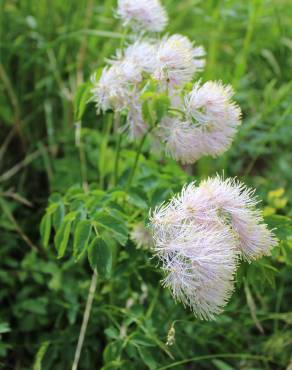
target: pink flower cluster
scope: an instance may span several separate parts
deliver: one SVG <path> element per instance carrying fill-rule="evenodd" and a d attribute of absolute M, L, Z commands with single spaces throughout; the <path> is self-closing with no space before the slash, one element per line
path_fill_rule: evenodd
<path fill-rule="evenodd" d="M 240 258 L 244 259 L 250 262 L 264 255 L 269 255 L 271 250 L 277 243 L 276 238 L 264 223 L 260 211 L 256 209 L 257 201 L 253 195 L 254 191 L 247 188 L 235 179 L 223 179 L 218 176 L 201 182 L 200 186 L 196 187 L 194 183 L 187 185 L 180 194 L 172 198 L 169 203 L 163 204 L 154 210 L 151 216 L 151 225 L 155 247 L 154 248 L 156 254 L 162 263 L 162 267 L 166 274 L 163 284 L 171 289 L 173 296 L 178 300 L 191 307 L 197 317 L 209 320 L 214 319 L 216 314 L 220 313 L 227 302 L 234 288 L 234 277 Z"/>

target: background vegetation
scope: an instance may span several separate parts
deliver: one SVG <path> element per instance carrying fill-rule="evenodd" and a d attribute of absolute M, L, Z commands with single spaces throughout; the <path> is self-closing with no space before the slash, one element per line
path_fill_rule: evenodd
<path fill-rule="evenodd" d="M 152 163 L 146 147 L 137 178 L 144 185 L 133 197 L 133 202 L 147 208 L 179 189 L 185 181 L 224 171 L 227 176 L 236 176 L 255 187 L 262 200 L 267 222 L 276 228 L 281 241 L 271 257 L 252 265 L 243 265 L 237 276 L 237 289 L 225 311 L 216 322 L 200 322 L 180 304 L 175 304 L 168 291 L 160 287 L 161 274 L 148 251 L 137 249 L 131 241 L 120 251 L 110 279 L 100 276 L 79 369 L 221 369 L 284 369 L 291 365 L 292 341 L 291 279 L 292 251 L 291 211 L 292 177 L 291 165 L 292 117 L 291 91 L 292 87 L 292 3 L 288 0 L 180 0 L 164 0 L 170 19 L 169 32 L 186 34 L 207 49 L 207 67 L 202 79 L 220 79 L 233 85 L 237 92 L 236 98 L 243 110 L 243 124 L 231 149 L 217 160 L 205 158 L 186 171 L 170 160 Z M 1 281 L 0 300 L 0 366 L 4 369 L 69 369 L 72 362 L 91 277 L 91 269 L 85 258 L 76 264 L 72 258 L 56 259 L 53 248 L 45 249 L 40 242 L 39 225 L 50 193 L 57 192 L 63 194 L 68 188 L 81 182 L 80 152 L 75 144 L 74 98 L 77 88 L 118 46 L 122 33 L 119 23 L 111 15 L 116 2 L 110 0 L 1 0 L 0 5 L 1 52 L 0 69 L 0 241 L 0 277 Z M 105 125 L 95 117 L 94 107 L 90 106 L 83 119 L 82 136 L 87 177 L 90 182 L 107 181 L 112 172 L 113 160 L 111 146 L 101 154 Z M 133 144 L 124 141 L 121 170 L 125 170 L 133 164 Z M 107 170 L 104 174 L 99 170 L 105 162 Z M 173 189 L 166 187 L 171 178 Z"/>

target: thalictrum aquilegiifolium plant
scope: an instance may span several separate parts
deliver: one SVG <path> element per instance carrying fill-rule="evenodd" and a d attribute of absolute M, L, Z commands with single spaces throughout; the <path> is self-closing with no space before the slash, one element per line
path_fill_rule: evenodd
<path fill-rule="evenodd" d="M 168 17 L 165 10 L 158 0 L 141 1 L 119 0 L 115 16 L 119 18 L 125 28 L 124 36 L 116 53 L 106 60 L 106 66 L 94 72 L 90 81 L 80 86 L 75 97 L 76 143 L 79 151 L 83 181 L 81 186 L 72 186 L 64 195 L 52 194 L 40 227 L 43 243 L 47 248 L 52 238 L 59 258 L 71 253 L 77 263 L 86 255 L 93 273 L 72 369 L 77 369 L 85 336 L 98 278 L 110 279 L 111 272 L 116 266 L 117 257 L 130 237 L 137 247 L 150 249 L 160 262 L 165 276 L 162 285 L 169 287 L 175 299 L 190 307 L 198 319 L 214 320 L 229 299 L 234 288 L 234 275 L 242 258 L 250 262 L 270 253 L 277 240 L 265 224 L 252 190 L 248 189 L 236 179 L 225 179 L 219 176 L 202 181 L 198 186 L 194 183 L 185 186 L 180 194 L 162 199 L 150 209 L 143 199 L 136 178 L 142 153 L 147 142 L 152 155 L 149 159 L 163 166 L 169 157 L 184 165 L 191 165 L 204 156 L 217 157 L 229 149 L 241 123 L 241 110 L 233 100 L 233 88 L 218 81 L 200 82 L 200 73 L 205 67 L 205 49 L 181 34 L 161 35 L 167 25 Z M 82 140 L 82 120 L 89 104 L 95 104 L 96 115 L 103 117 L 103 139 L 99 149 L 99 178 L 92 182 L 87 181 L 84 147 Z M 137 148 L 131 167 L 121 172 L 121 152 L 124 145 L 133 145 Z M 113 146 L 114 166 L 109 177 L 105 176 L 107 164 L 105 153 L 107 146 Z"/>

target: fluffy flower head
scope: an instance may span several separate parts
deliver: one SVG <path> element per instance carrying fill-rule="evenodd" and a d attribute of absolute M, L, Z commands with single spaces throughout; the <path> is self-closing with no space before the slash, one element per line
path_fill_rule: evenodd
<path fill-rule="evenodd" d="M 157 80 L 169 83 L 172 86 L 180 86 L 192 80 L 193 76 L 195 72 L 202 69 L 204 65 L 204 60 L 201 58 L 205 55 L 203 47 L 194 47 L 191 41 L 187 37 L 176 34 L 162 40 L 159 46 L 157 56 L 157 63 L 155 72 L 155 76 Z"/>
<path fill-rule="evenodd" d="M 230 108 L 236 109 L 237 107 L 231 101 L 231 99 L 234 94 L 232 87 L 229 85 L 224 86 L 221 82 L 208 81 L 201 86 L 200 83 L 196 83 L 193 88 L 193 89 L 186 98 L 186 105 L 189 115 L 199 122 L 201 124 L 208 123 L 214 121 L 219 123 L 223 120 L 229 120 L 233 118 L 230 114 Z"/>
<path fill-rule="evenodd" d="M 193 89 L 186 97 L 185 101 L 186 111 L 189 120 L 194 122 L 197 126 L 196 133 L 197 141 L 201 143 L 205 155 L 217 156 L 223 153 L 230 147 L 241 121 L 241 110 L 231 99 L 233 95 L 233 91 L 230 85 L 225 86 L 219 82 L 208 81 L 200 87 L 199 83 L 195 84 Z"/>
<path fill-rule="evenodd" d="M 159 134 L 161 138 L 165 143 L 166 154 L 179 161 L 183 164 L 193 163 L 202 156 L 201 150 L 201 146 L 197 139 L 196 135 L 197 135 L 195 126 L 189 122 L 182 122 L 177 118 L 167 117 L 162 120 L 159 131 Z"/>
<path fill-rule="evenodd" d="M 220 223 L 218 219 L 214 219 L 210 223 L 207 216 L 202 218 L 191 205 L 184 204 L 186 192 L 195 191 L 196 187 L 192 184 L 168 203 L 164 204 L 153 212 L 151 220 L 156 253 L 162 263 L 162 267 L 166 273 L 163 284 L 170 289 L 175 298 L 191 308 L 197 317 L 209 320 L 214 319 L 216 314 L 220 313 L 227 302 L 233 290 L 233 278 L 237 263 L 237 253 L 235 247 L 235 239 L 229 229 Z"/>
<path fill-rule="evenodd" d="M 172 198 L 169 203 L 163 204 L 151 214 L 151 223 L 155 245 L 154 250 L 161 261 L 165 274 L 164 285 L 170 288 L 174 297 L 190 307 L 199 318 L 208 319 L 214 319 L 216 314 L 222 311 L 233 290 L 233 278 L 237 265 L 239 255 L 249 261 L 270 253 L 271 248 L 276 245 L 276 239 L 263 222 L 259 212 L 255 208 L 257 202 L 253 196 L 253 192 L 237 181 L 232 179 L 224 180 L 218 177 L 205 180 L 197 188 L 193 182 L 186 186 L 179 195 Z"/>
<path fill-rule="evenodd" d="M 166 12 L 159 0 L 118 0 L 118 4 L 117 13 L 118 17 L 122 19 L 124 26 L 129 26 L 135 30 L 143 30 L 153 32 L 158 32 L 162 31 L 165 27 L 168 21 L 168 17 Z"/>
<path fill-rule="evenodd" d="M 132 232 L 131 232 L 130 236 L 132 240 L 137 246 L 137 248 L 144 248 L 148 249 L 153 247 L 153 240 L 152 235 L 149 229 L 145 227 L 144 223 L 143 222 L 139 222 L 133 226 Z"/>
<path fill-rule="evenodd" d="M 185 116 L 182 120 L 178 118 L 167 117 L 161 122 L 159 134 L 162 140 L 165 144 L 167 154 L 184 164 L 193 163 L 203 156 L 208 155 L 215 157 L 225 152 L 230 146 L 233 140 L 240 122 L 241 113 L 240 108 L 231 100 L 233 93 L 231 86 L 225 86 L 220 83 L 209 81 L 202 86 L 198 83 L 194 85 L 193 89 L 185 98 L 184 112 Z"/>
<path fill-rule="evenodd" d="M 191 308 L 197 317 L 204 319 L 214 319 L 216 314 L 221 312 L 233 290 L 233 278 L 237 262 L 237 253 L 235 247 L 235 240 L 230 230 L 215 219 L 212 224 L 202 223 L 193 209 L 188 214 L 181 211 L 182 199 L 180 195 L 171 200 L 168 204 L 163 205 L 154 211 L 151 218 L 151 224 L 153 232 L 156 253 L 162 263 L 162 267 L 166 274 L 163 284 L 170 289 L 175 298 Z"/>
<path fill-rule="evenodd" d="M 258 201 L 254 195 L 254 190 L 250 189 L 235 179 L 223 179 L 218 176 L 203 181 L 198 189 L 198 196 L 202 201 L 209 205 L 210 209 L 220 215 L 223 223 L 230 225 L 236 237 L 237 242 L 236 246 L 242 257 L 248 261 L 251 261 L 270 254 L 272 248 L 277 244 L 277 240 L 273 233 L 269 230 L 264 222 L 261 212 L 257 208 Z"/>
<path fill-rule="evenodd" d="M 92 90 L 93 100 L 96 104 L 98 112 L 101 110 L 104 111 L 111 109 L 121 110 L 127 107 L 133 87 L 141 82 L 141 71 L 131 60 L 122 60 L 120 61 L 114 61 L 112 65 L 103 69 L 100 79 L 97 81 L 95 76 L 92 77 L 93 86 L 94 86 Z"/>
<path fill-rule="evenodd" d="M 149 73 L 152 73 L 154 68 L 156 55 L 156 46 L 153 44 L 147 41 L 143 40 L 138 40 L 133 44 L 129 46 L 128 47 L 125 51 L 125 59 L 130 60 L 137 66 L 143 70 Z"/>

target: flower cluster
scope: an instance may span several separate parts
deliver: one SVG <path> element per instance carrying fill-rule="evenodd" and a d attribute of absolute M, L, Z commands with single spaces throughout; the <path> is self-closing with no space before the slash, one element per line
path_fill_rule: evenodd
<path fill-rule="evenodd" d="M 225 86 L 220 82 L 207 82 L 202 85 L 197 81 L 190 90 L 195 74 L 203 70 L 205 63 L 205 52 L 202 46 L 197 46 L 185 36 L 176 34 L 159 38 L 153 35 L 165 29 L 168 19 L 166 12 L 158 0 L 119 0 L 116 14 L 122 21 L 123 25 L 132 29 L 134 42 L 117 51 L 116 55 L 103 70 L 101 76 L 98 81 L 94 76 L 92 94 L 97 108 L 97 112 L 111 110 L 127 112 L 127 121 L 126 125 L 131 139 L 137 139 L 150 131 L 150 124 L 144 114 L 142 98 L 150 82 L 155 82 L 157 87 L 157 93 L 166 95 L 170 102 L 171 106 L 162 119 L 158 120 L 152 130 L 153 141 L 157 140 L 164 145 L 166 153 L 170 156 L 184 164 L 193 163 L 204 155 L 218 156 L 228 149 L 235 135 L 240 122 L 241 112 L 239 108 L 232 100 L 233 92 L 231 86 Z"/>
<path fill-rule="evenodd" d="M 167 153 L 175 159 L 180 161 L 185 164 L 193 163 L 201 157 L 205 155 L 210 155 L 215 157 L 225 152 L 230 146 L 240 124 L 241 110 L 231 99 L 233 94 L 233 90 L 229 85 L 225 86 L 220 82 L 209 81 L 204 84 L 196 83 L 193 87 L 192 91 L 185 96 L 184 104 L 182 108 L 186 119 L 182 120 L 178 118 L 167 117 L 162 120 L 160 134 L 164 139 Z"/>
<path fill-rule="evenodd" d="M 112 110 L 123 113 L 127 117 L 125 126 L 131 139 L 143 138 L 151 132 L 153 143 L 162 144 L 167 155 L 184 164 L 191 164 L 206 155 L 217 157 L 229 148 L 236 134 L 241 121 L 241 110 L 233 100 L 234 93 L 232 87 L 219 81 L 194 81 L 197 73 L 203 70 L 205 63 L 205 50 L 184 36 L 177 34 L 159 37 L 157 33 L 165 29 L 168 19 L 166 12 L 159 0 L 118 0 L 117 17 L 121 19 L 123 26 L 130 28 L 133 33 L 127 38 L 133 42 L 121 47 L 103 70 L 99 79 L 93 77 L 92 94 L 98 113 Z M 169 202 L 155 209 L 150 218 L 152 232 L 151 236 L 143 223 L 134 224 L 130 237 L 138 247 L 151 248 L 159 258 L 166 273 L 164 285 L 170 288 L 174 297 L 190 307 L 200 319 L 213 319 L 223 309 L 234 289 L 234 276 L 241 258 L 250 262 L 270 253 L 277 241 L 272 232 L 267 229 L 260 212 L 256 209 L 257 201 L 252 191 L 234 179 L 225 180 L 219 177 L 206 179 L 198 187 L 193 183 L 187 186 Z"/>
<path fill-rule="evenodd" d="M 187 185 L 180 194 L 171 199 L 169 203 L 163 204 L 155 210 L 151 216 L 151 226 L 155 245 L 154 249 L 156 254 L 162 262 L 162 266 L 167 275 L 164 280 L 164 285 L 170 288 L 174 297 L 190 307 L 199 318 L 209 320 L 214 319 L 216 314 L 220 313 L 227 302 L 234 288 L 234 276 L 240 257 L 250 262 L 264 255 L 269 255 L 272 247 L 278 242 L 272 232 L 267 229 L 260 212 L 256 209 L 257 201 L 253 195 L 253 191 L 234 179 L 223 180 L 218 176 L 201 182 L 200 186 L 196 187 L 194 183 Z"/>
<path fill-rule="evenodd" d="M 135 31 L 142 30 L 153 32 L 160 32 L 164 30 L 168 21 L 168 17 L 166 12 L 158 0 L 118 0 L 117 16 L 122 19 L 124 26 L 130 26 Z"/>

